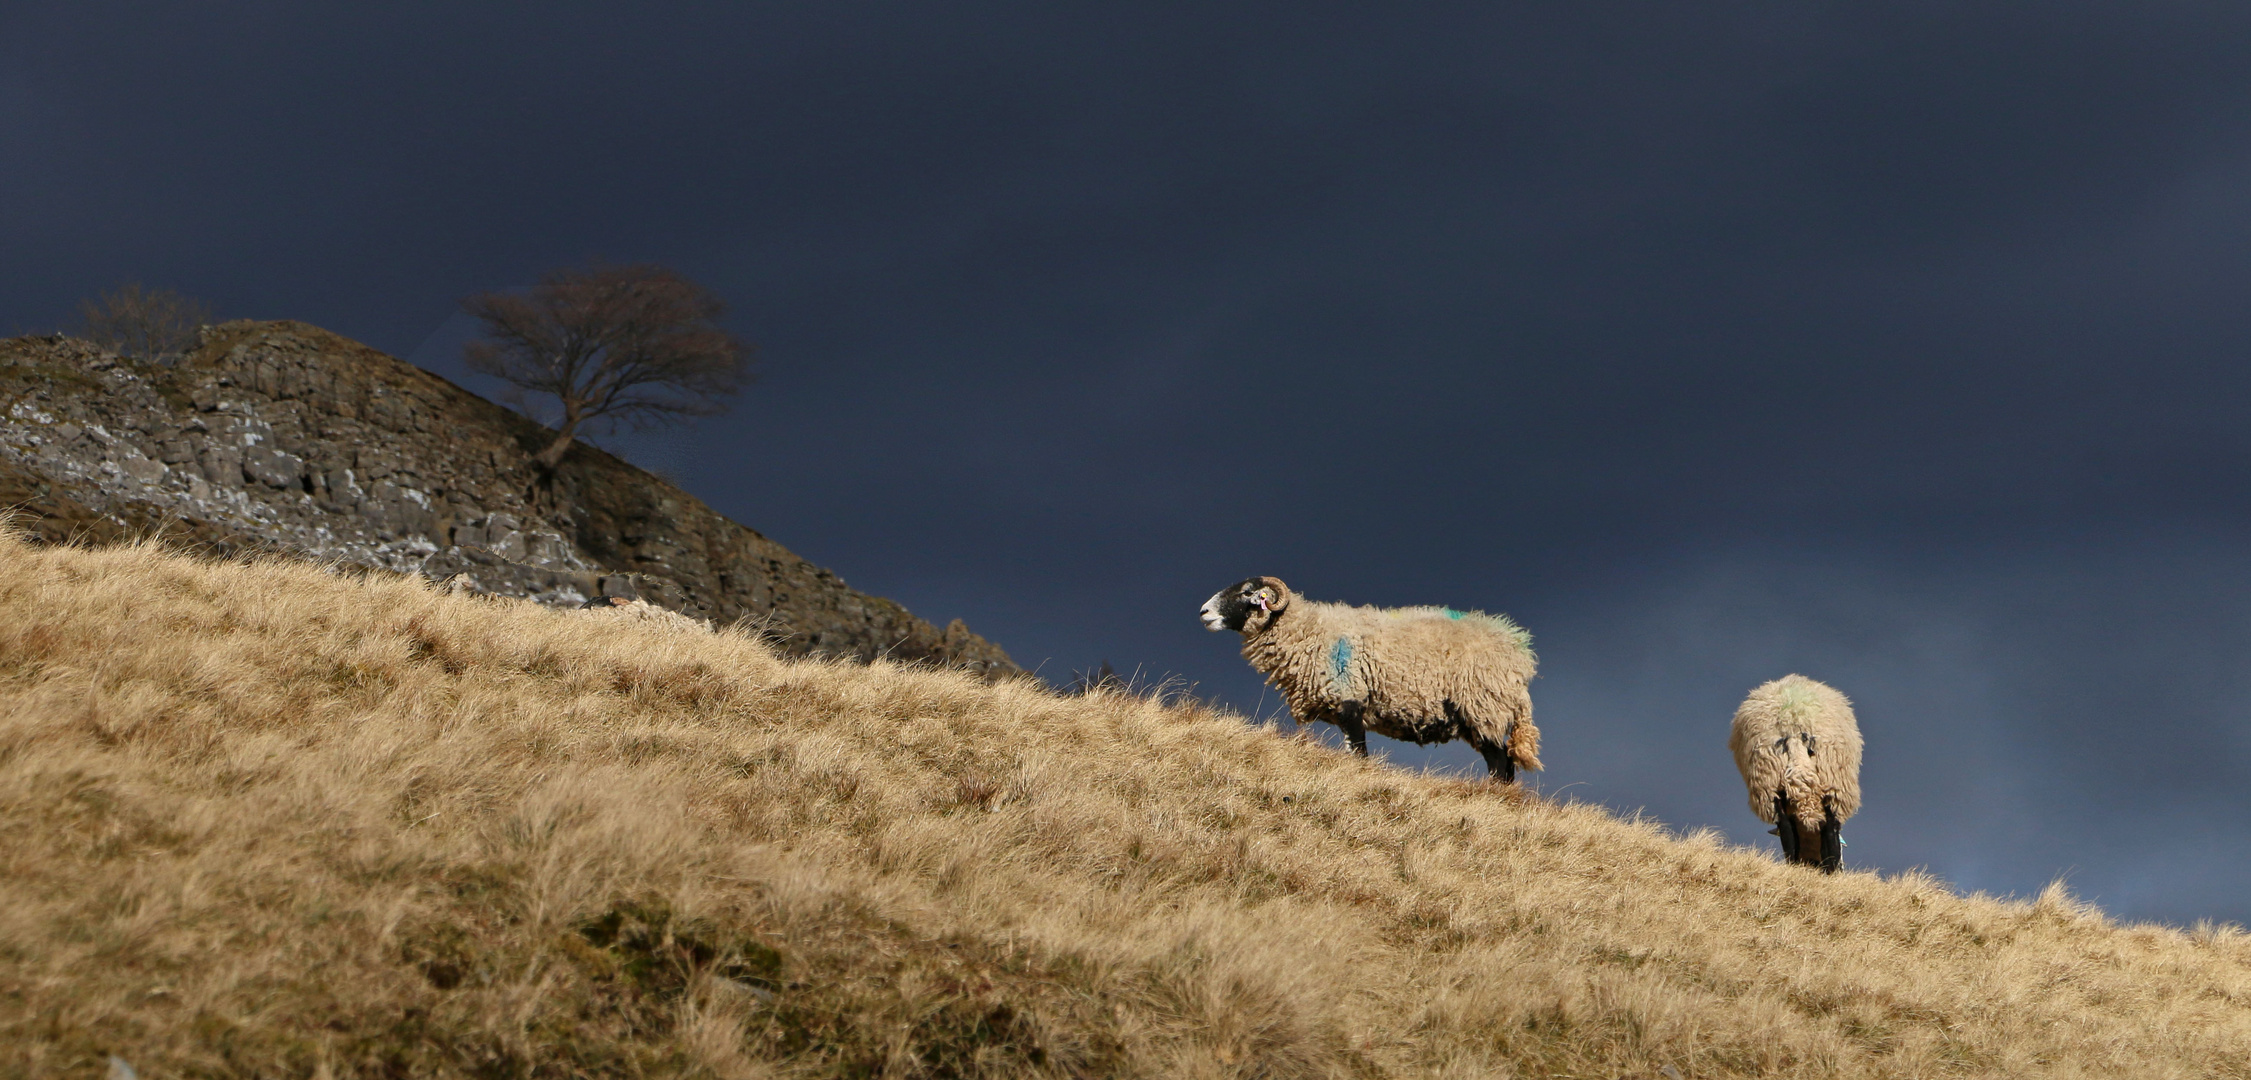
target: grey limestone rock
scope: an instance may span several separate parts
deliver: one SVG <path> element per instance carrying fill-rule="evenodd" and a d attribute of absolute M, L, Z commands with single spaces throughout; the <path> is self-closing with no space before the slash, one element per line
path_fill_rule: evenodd
<path fill-rule="evenodd" d="M 641 599 L 722 626 L 756 626 L 786 652 L 935 661 L 1001 675 L 1020 671 L 999 648 L 956 623 L 941 630 L 884 598 L 868 596 L 661 479 L 581 442 L 551 476 L 538 473 L 530 458 L 552 433 L 429 373 L 315 327 L 289 322 L 235 322 L 205 329 L 199 347 L 173 365 L 136 365 L 76 339 L 40 337 L 0 340 L 0 505 L 20 506 L 42 538 L 92 540 L 154 533 L 221 553 L 266 550 L 430 577 L 477 591 L 572 606 L 598 594 Z"/>

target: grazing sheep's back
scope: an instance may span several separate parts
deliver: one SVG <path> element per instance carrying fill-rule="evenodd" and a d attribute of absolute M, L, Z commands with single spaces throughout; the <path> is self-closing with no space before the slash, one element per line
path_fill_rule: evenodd
<path fill-rule="evenodd" d="M 1864 746 L 1850 702 L 1842 693 L 1816 680 L 1793 674 L 1764 684 L 1751 691 L 1734 716 L 1729 745 L 1744 780 L 1751 811 L 1763 821 L 1775 822 L 1774 794 L 1788 793 L 1792 807 L 1804 822 L 1820 821 L 1825 796 L 1840 822 L 1856 812 L 1861 800 L 1858 775 Z M 1810 754 L 1805 741 L 1792 736 L 1812 736 Z"/>
<path fill-rule="evenodd" d="M 651 623 L 668 630 L 709 634 L 715 632 L 713 625 L 709 622 L 635 599 L 631 601 L 581 609 L 571 609 L 572 613 L 599 619 L 611 619 Z"/>

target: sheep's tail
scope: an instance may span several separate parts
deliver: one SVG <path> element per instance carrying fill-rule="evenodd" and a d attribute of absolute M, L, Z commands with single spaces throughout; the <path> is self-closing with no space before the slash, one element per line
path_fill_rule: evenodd
<path fill-rule="evenodd" d="M 1825 811 L 1825 798 L 1829 793 L 1810 761 L 1785 758 L 1784 765 L 1785 770 L 1779 790 L 1788 796 L 1797 820 L 1808 829 L 1818 830 L 1822 823 Z"/>
<path fill-rule="evenodd" d="M 1539 732 L 1528 715 L 1513 722 L 1508 729 L 1505 750 L 1521 770 L 1541 771 L 1544 767 L 1538 757 L 1540 738 Z"/>

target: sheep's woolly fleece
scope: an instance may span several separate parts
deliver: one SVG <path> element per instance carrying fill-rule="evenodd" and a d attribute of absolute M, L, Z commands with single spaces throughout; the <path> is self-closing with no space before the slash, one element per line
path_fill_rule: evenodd
<path fill-rule="evenodd" d="M 1349 701 L 1366 703 L 1366 729 L 1388 737 L 1423 743 L 1458 737 L 1444 707 L 1449 699 L 1496 746 L 1503 742 L 1519 768 L 1539 770 L 1539 731 L 1533 723 L 1528 684 L 1537 667 L 1528 632 L 1504 616 L 1432 606 L 1385 608 L 1312 601 L 1297 597 L 1284 617 L 1244 639 L 1243 654 L 1283 695 L 1298 716 L 1327 716 Z"/>
<path fill-rule="evenodd" d="M 708 621 L 698 619 L 637 599 L 623 604 L 602 605 L 588 608 L 570 609 L 571 613 L 585 617 L 604 619 L 622 619 L 651 623 L 659 627 L 682 632 L 713 633 L 715 627 Z"/>
<path fill-rule="evenodd" d="M 1778 792 L 1788 793 L 1791 805 L 1806 829 L 1818 829 L 1823 819 L 1823 797 L 1828 797 L 1840 823 L 1855 814 L 1861 802 L 1859 774 L 1864 744 L 1851 704 L 1842 693 L 1818 681 L 1794 674 L 1768 682 L 1751 691 L 1734 716 L 1729 745 L 1745 783 L 1751 811 L 1764 822 L 1775 823 L 1774 795 Z"/>

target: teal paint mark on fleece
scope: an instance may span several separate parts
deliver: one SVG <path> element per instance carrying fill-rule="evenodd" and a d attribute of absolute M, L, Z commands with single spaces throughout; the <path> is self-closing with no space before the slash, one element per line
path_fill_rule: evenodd
<path fill-rule="evenodd" d="M 1448 607 L 1442 609 L 1445 616 L 1452 620 L 1460 620 L 1465 616 L 1465 612 Z"/>
<path fill-rule="evenodd" d="M 1330 663 L 1332 679 L 1340 686 L 1349 686 L 1353 648 L 1349 639 L 1340 637 L 1334 644 L 1330 653 Z"/>

